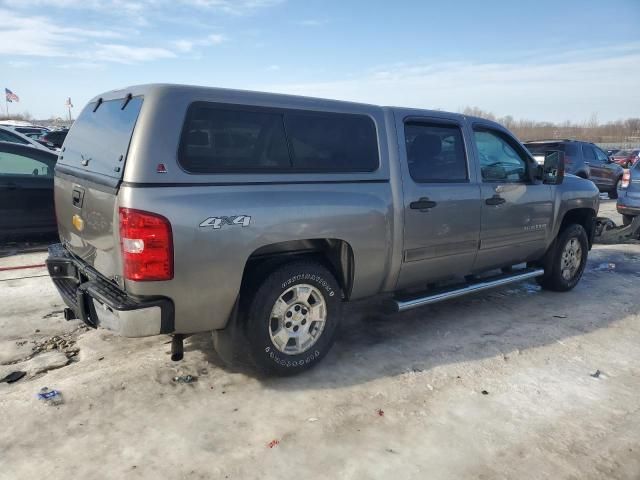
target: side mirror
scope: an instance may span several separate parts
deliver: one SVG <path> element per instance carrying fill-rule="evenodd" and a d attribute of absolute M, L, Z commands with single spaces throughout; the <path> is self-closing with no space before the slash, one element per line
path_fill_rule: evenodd
<path fill-rule="evenodd" d="M 545 184 L 557 185 L 562 184 L 564 177 L 565 169 L 564 160 L 565 154 L 561 151 L 546 151 L 544 157 L 543 172 L 542 179 Z"/>

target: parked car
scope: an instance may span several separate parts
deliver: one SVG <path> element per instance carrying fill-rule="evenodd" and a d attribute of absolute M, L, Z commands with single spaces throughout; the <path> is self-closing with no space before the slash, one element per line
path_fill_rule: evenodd
<path fill-rule="evenodd" d="M 568 291 L 580 281 L 592 242 L 600 195 L 593 182 L 563 174 L 563 152 L 548 152 L 541 167 L 506 128 L 487 120 L 438 111 L 386 107 L 282 95 L 187 86 L 147 85 L 108 92 L 91 100 L 73 124 L 56 167 L 54 195 L 61 243 L 49 247 L 48 271 L 68 307 L 64 315 L 132 337 L 172 333 L 174 358 L 180 358 L 183 335 L 214 330 L 218 348 L 241 327 L 246 332 L 249 350 L 258 366 L 281 375 L 301 371 L 321 361 L 333 342 L 343 302 L 384 294 L 392 310 L 402 311 L 511 282 L 534 278 L 547 290 Z"/>
<path fill-rule="evenodd" d="M 41 127 L 27 126 L 29 127 L 21 126 L 14 126 L 9 128 L 11 128 L 18 132 L 28 136 L 36 135 L 39 138 L 49 132 L 49 128 Z"/>
<path fill-rule="evenodd" d="M 612 163 L 607 154 L 594 144 L 586 142 L 573 140 L 542 140 L 526 142 L 525 145 L 539 164 L 542 160 L 546 150 L 557 150 L 565 152 L 565 164 L 566 172 L 584 178 L 592 180 L 601 192 L 606 192 L 610 198 L 616 199 L 624 171 L 619 165 Z"/>
<path fill-rule="evenodd" d="M 636 164 L 640 158 L 640 149 L 633 149 L 629 150 L 621 150 L 614 154 L 612 160 L 615 163 L 625 168 L 629 168 Z"/>
<path fill-rule="evenodd" d="M 68 130 L 58 130 L 56 131 L 52 131 L 47 133 L 43 136 L 43 140 L 51 143 L 57 148 L 62 148 L 62 145 L 68 133 Z"/>
<path fill-rule="evenodd" d="M 26 137 L 51 150 L 56 150 L 55 145 L 51 142 L 48 141 L 43 138 L 45 134 L 49 132 L 49 130 L 42 127 L 28 127 L 12 126 L 8 126 L 4 128 L 10 129 Z"/>
<path fill-rule="evenodd" d="M 621 192 L 617 201 L 617 210 L 623 217 L 623 225 L 629 225 L 634 217 L 640 215 L 640 162 L 636 162 L 634 166 L 625 172 L 621 188 Z"/>
<path fill-rule="evenodd" d="M 54 233 L 57 229 L 53 200 L 53 180 L 54 168 L 57 158 L 55 154 L 47 150 L 26 145 L 0 141 L 0 237 L 11 237 L 21 235 Z"/>
<path fill-rule="evenodd" d="M 0 141 L 5 142 L 10 142 L 19 144 L 24 145 L 29 145 L 33 147 L 38 149 L 50 151 L 51 149 L 44 145 L 40 142 L 14 130 L 13 128 L 4 126 L 0 126 Z M 52 143 L 50 147 L 54 148 Z"/>

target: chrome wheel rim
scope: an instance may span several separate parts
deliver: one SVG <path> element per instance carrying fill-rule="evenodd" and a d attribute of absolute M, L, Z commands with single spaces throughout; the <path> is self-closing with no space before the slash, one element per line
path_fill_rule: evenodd
<path fill-rule="evenodd" d="M 303 353 L 312 347 L 318 341 L 325 327 L 327 314 L 326 302 L 321 292 L 312 285 L 304 284 L 297 284 L 284 291 L 275 302 L 270 315 L 269 328 L 270 338 L 275 348 L 282 353 L 289 355 L 297 355 Z"/>
<path fill-rule="evenodd" d="M 568 240 L 563 250 L 561 258 L 561 272 L 564 279 L 568 281 L 574 278 L 580 267 L 582 262 L 582 248 L 578 238 L 574 237 Z"/>

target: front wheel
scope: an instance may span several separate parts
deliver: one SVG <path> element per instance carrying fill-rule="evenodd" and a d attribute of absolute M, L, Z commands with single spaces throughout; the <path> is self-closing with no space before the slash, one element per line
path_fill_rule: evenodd
<path fill-rule="evenodd" d="M 577 284 L 581 278 L 586 265 L 588 250 L 588 238 L 585 230 L 580 224 L 573 224 L 568 226 L 559 234 L 553 247 L 548 253 L 551 257 L 551 261 L 547 263 L 548 267 L 545 273 L 542 277 L 538 277 L 537 281 L 544 289 L 561 292 L 567 291 L 573 289 Z"/>
<path fill-rule="evenodd" d="M 289 375 L 299 373 L 316 365 L 329 351 L 333 343 L 340 317 L 341 297 L 339 286 L 331 273 L 319 263 L 302 261 L 287 264 L 278 268 L 266 277 L 255 294 L 247 313 L 246 325 L 251 355 L 259 369 L 279 375 Z"/>

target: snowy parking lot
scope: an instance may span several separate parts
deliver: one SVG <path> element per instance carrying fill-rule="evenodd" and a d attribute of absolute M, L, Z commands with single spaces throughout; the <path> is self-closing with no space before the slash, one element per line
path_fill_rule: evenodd
<path fill-rule="evenodd" d="M 541 291 L 535 282 L 518 284 L 400 314 L 383 316 L 375 301 L 349 306 L 334 348 L 318 368 L 294 378 L 264 378 L 243 366 L 227 366 L 218 359 L 207 333 L 186 339 L 184 361 L 171 362 L 167 336 L 138 339 L 119 338 L 104 330 L 90 330 L 62 317 L 63 304 L 42 265 L 46 254 L 39 251 L 0 257 L 0 378 L 21 370 L 27 375 L 13 384 L 0 383 L 0 479 L 67 478 L 311 479 L 318 478 L 469 478 L 640 479 L 640 241 L 621 245 L 594 246 L 582 281 L 575 290 L 564 294 Z M 43 387 L 60 391 L 56 406 L 36 397 Z M 602 200 L 601 213 L 620 223 L 613 201 Z"/>

